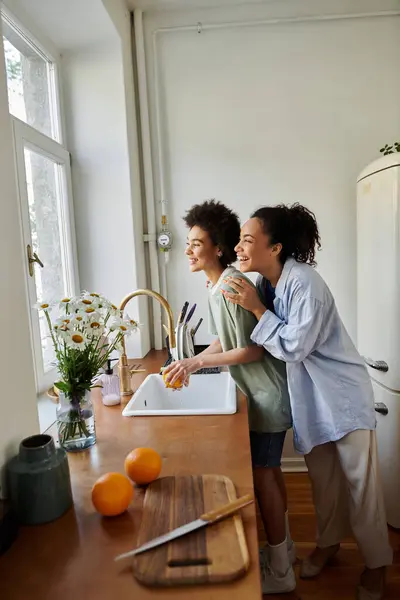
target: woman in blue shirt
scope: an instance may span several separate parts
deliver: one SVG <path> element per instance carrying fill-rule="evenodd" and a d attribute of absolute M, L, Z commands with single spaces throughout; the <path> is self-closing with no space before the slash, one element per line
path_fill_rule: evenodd
<path fill-rule="evenodd" d="M 258 293 L 243 279 L 228 280 L 235 293 L 224 292 L 229 300 L 254 313 L 259 322 L 252 334 L 253 341 L 287 364 L 287 375 L 294 425 L 294 441 L 296 449 L 304 454 L 312 484 L 318 527 L 317 545 L 311 556 L 302 563 L 301 576 L 305 578 L 317 576 L 328 561 L 339 549 L 341 541 L 349 531 L 350 525 L 366 564 L 357 593 L 359 600 L 378 600 L 384 596 L 385 566 L 392 563 L 392 550 L 389 543 L 377 455 L 373 390 L 368 373 L 340 318 L 334 299 L 326 283 L 315 270 L 315 250 L 321 246 L 315 215 L 299 204 L 291 206 L 264 207 L 256 211 L 242 227 L 240 242 L 236 248 L 242 272 L 259 272 Z"/>

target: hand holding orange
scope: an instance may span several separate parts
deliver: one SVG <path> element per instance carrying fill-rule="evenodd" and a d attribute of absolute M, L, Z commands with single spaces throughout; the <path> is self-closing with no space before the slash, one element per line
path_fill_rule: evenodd
<path fill-rule="evenodd" d="M 183 382 L 181 378 L 178 378 L 172 385 L 167 379 L 168 374 L 167 372 L 163 372 L 162 376 L 166 388 L 175 389 L 181 389 L 183 386 Z"/>
<path fill-rule="evenodd" d="M 197 356 L 174 361 L 173 360 L 163 371 L 163 378 L 166 388 L 180 389 L 184 386 L 188 386 L 190 375 L 199 370 L 202 366 L 202 362 Z"/>

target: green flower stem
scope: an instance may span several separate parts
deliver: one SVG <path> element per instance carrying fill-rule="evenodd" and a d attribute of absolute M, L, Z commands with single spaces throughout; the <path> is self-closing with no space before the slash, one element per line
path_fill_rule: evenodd
<path fill-rule="evenodd" d="M 77 435 L 80 437 L 84 436 L 87 438 L 91 435 L 88 429 L 84 418 L 80 414 L 80 410 L 73 408 L 68 411 L 68 422 L 60 422 L 59 431 L 59 435 L 61 443 L 64 444 L 69 441 L 75 439 Z"/>

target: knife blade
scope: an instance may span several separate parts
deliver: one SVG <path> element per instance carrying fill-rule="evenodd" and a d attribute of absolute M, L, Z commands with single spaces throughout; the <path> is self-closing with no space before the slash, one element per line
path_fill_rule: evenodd
<path fill-rule="evenodd" d="M 190 310 L 186 318 L 185 323 L 187 325 L 191 319 L 196 309 L 197 305 L 198 304 L 194 304 Z"/>
<path fill-rule="evenodd" d="M 180 314 L 178 320 L 178 324 L 184 323 L 183 322 L 190 302 L 186 301 L 183 306 Z"/>
<path fill-rule="evenodd" d="M 146 543 L 135 549 L 119 555 L 113 560 L 119 561 L 145 552 L 197 530 L 220 521 L 232 515 L 242 508 L 254 502 L 253 495 L 245 495 L 235 501 L 204 514 L 199 518 L 189 523 L 179 527 Z"/>
<path fill-rule="evenodd" d="M 192 330 L 192 336 L 193 338 L 196 334 L 199 328 L 203 321 L 203 318 L 201 318 L 197 324 Z"/>

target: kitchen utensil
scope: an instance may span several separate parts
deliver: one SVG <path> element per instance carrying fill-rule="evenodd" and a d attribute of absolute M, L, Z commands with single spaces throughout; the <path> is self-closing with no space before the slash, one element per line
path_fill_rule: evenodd
<path fill-rule="evenodd" d="M 196 309 L 197 305 L 195 303 L 190 310 L 186 318 L 185 323 L 187 325 L 191 319 Z"/>
<path fill-rule="evenodd" d="M 173 358 L 171 352 L 169 341 L 169 336 L 167 336 L 165 341 L 166 343 L 167 350 L 168 354 L 168 356 L 167 360 L 163 366 L 163 369 L 170 365 L 173 360 Z"/>
<path fill-rule="evenodd" d="M 133 571 L 136 578 L 145 585 L 158 586 L 226 582 L 237 578 L 245 573 L 249 564 L 249 558 L 241 516 L 236 513 L 233 517 L 216 522 L 213 526 L 208 527 L 204 525 L 190 533 L 135 556 L 133 560 Z M 221 515 L 222 509 L 230 509 L 237 498 L 233 482 L 225 477 L 217 475 L 205 475 L 201 476 L 167 477 L 154 482 L 146 489 L 142 519 L 137 542 L 140 546 L 167 532 L 188 524 L 203 514 L 203 518 L 217 509 L 212 520 Z M 252 501 L 252 497 L 245 497 L 244 504 Z"/>
<path fill-rule="evenodd" d="M 167 335 L 165 341 L 168 354 L 168 357 L 172 356 L 171 355 L 171 351 L 169 341 L 169 335 Z"/>
<path fill-rule="evenodd" d="M 193 339 L 196 334 L 199 328 L 203 321 L 203 317 L 202 319 L 201 317 L 194 329 L 192 329 L 192 338 L 193 336 Z"/>
<path fill-rule="evenodd" d="M 187 301 L 186 301 L 183 306 L 181 312 L 179 316 L 178 323 L 183 323 L 184 319 L 186 315 L 187 310 L 189 306 L 189 302 Z"/>
<path fill-rule="evenodd" d="M 187 357 L 185 356 L 184 341 L 184 323 L 183 323 L 179 325 L 178 333 L 179 345 L 179 353 L 178 360 L 182 360 Z"/>
<path fill-rule="evenodd" d="M 193 344 L 191 344 L 191 338 L 190 333 L 188 330 L 188 324 L 194 313 L 196 308 L 196 304 L 194 304 L 190 310 L 185 320 L 183 327 L 183 333 L 181 329 L 182 339 L 182 348 L 183 358 L 189 358 L 194 356 L 194 347 L 192 351 Z"/>
<path fill-rule="evenodd" d="M 183 328 L 184 320 L 189 304 L 190 303 L 186 301 L 183 306 L 180 314 L 178 320 L 176 330 L 176 349 L 175 353 L 174 360 L 180 360 L 184 359 L 183 342 Z"/>
<path fill-rule="evenodd" d="M 191 333 L 187 327 L 185 329 L 185 333 L 186 339 L 185 339 L 187 351 L 189 357 L 193 357 L 195 356 L 195 352 L 193 340 Z"/>

